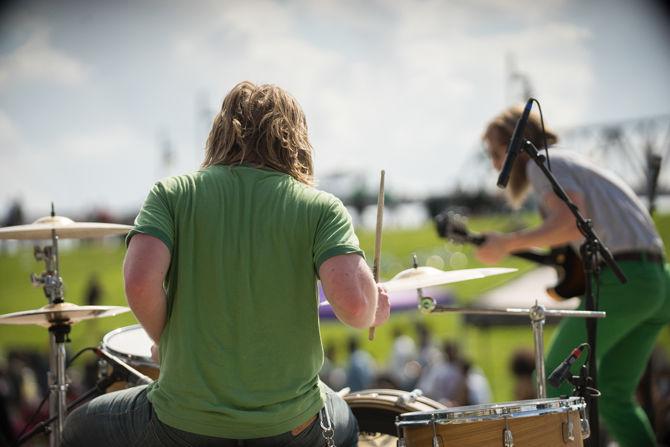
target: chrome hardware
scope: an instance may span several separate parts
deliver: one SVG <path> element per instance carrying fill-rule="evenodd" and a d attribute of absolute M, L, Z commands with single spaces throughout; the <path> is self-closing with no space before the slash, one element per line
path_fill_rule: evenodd
<path fill-rule="evenodd" d="M 505 419 L 505 427 L 503 431 L 503 447 L 514 447 L 514 443 L 512 431 L 509 428 L 508 421 L 509 420 Z"/>
<path fill-rule="evenodd" d="M 572 420 L 568 414 L 568 418 L 567 422 L 563 422 L 562 425 L 562 430 L 563 440 L 566 444 L 575 440 L 574 431 L 574 425 Z"/>

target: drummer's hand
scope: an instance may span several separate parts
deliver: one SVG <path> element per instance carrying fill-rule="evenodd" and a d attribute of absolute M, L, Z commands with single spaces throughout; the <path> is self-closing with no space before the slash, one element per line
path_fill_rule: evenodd
<path fill-rule="evenodd" d="M 489 265 L 498 263 L 508 255 L 507 243 L 510 236 L 499 233 L 485 233 L 486 240 L 475 252 L 475 257 L 481 262 Z"/>
<path fill-rule="evenodd" d="M 388 294 L 384 286 L 377 282 L 378 300 L 377 307 L 375 315 L 375 319 L 371 327 L 377 327 L 384 323 L 389 319 L 390 315 L 390 306 Z"/>
<path fill-rule="evenodd" d="M 160 362 L 160 358 L 158 344 L 157 346 L 154 342 L 151 347 L 151 359 L 157 364 L 161 363 Z"/>

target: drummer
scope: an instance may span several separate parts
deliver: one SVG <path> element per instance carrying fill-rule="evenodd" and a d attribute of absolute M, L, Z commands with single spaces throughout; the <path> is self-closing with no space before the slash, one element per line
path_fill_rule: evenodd
<path fill-rule="evenodd" d="M 305 117 L 297 101 L 276 85 L 257 85 L 244 81 L 235 86 L 225 98 L 220 112 L 215 116 L 201 170 L 157 182 L 151 190 L 128 237 L 128 250 L 124 264 L 125 287 L 128 304 L 160 351 L 160 378 L 151 385 L 107 394 L 74 411 L 67 420 L 63 446 L 157 446 L 186 445 L 305 446 L 324 445 L 328 437 L 338 446 L 357 445 L 357 424 L 347 404 L 319 381 L 317 374 L 323 362 L 317 307 L 316 282 L 319 276 L 324 291 L 338 318 L 355 329 L 381 325 L 389 318 L 388 296 L 383 288 L 375 282 L 358 243 L 349 214 L 337 198 L 313 188 L 312 148 L 308 139 Z"/>

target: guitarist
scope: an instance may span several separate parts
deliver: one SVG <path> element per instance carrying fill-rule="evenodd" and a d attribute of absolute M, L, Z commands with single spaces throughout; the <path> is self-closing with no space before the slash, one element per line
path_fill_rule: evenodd
<path fill-rule="evenodd" d="M 598 382 L 601 393 L 600 411 L 609 432 L 622 447 L 656 446 L 655 438 L 650 424 L 643 410 L 634 402 L 634 393 L 660 331 L 670 320 L 670 272 L 663 256 L 663 244 L 646 209 L 630 187 L 613 174 L 578 154 L 564 149 L 556 149 L 557 135 L 547 129 L 545 133 L 548 146 L 551 171 L 570 198 L 593 223 L 595 231 L 612 253 L 628 279 L 625 285 L 620 284 L 610 269 L 601 264 L 600 288 L 598 310 L 607 311 L 607 317 L 597 323 L 597 339 Z M 583 238 L 576 225 L 574 217 L 567 207 L 554 193 L 550 184 L 540 169 L 525 153 L 521 152 L 514 165 L 506 192 L 510 206 L 519 207 L 531 190 L 538 203 L 544 221 L 536 228 L 510 233 L 488 233 L 484 243 L 476 251 L 477 259 L 488 264 L 495 264 L 509 254 L 534 247 L 553 247 L 570 243 L 578 250 Z M 486 127 L 482 139 L 493 166 L 500 172 L 506 156 L 506 150 L 516 124 L 522 114 L 522 108 L 512 107 L 499 114 Z M 587 339 L 584 320 L 566 318 L 561 321 L 548 353 L 546 363 L 550 370 L 558 365 L 568 352 Z M 539 148 L 545 146 L 539 116 L 531 115 L 523 136 Z M 559 389 L 548 389 L 556 396 L 570 393 L 569 385 Z"/>

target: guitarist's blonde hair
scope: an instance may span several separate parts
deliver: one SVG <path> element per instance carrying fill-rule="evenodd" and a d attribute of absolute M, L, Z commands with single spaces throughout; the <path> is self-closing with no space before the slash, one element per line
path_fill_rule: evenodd
<path fill-rule="evenodd" d="M 482 136 L 482 140 L 487 140 L 502 144 L 508 145 L 512 137 L 516 124 L 523 114 L 523 105 L 516 105 L 506 109 L 489 122 Z M 513 165 L 508 186 L 505 190 L 506 197 L 509 204 L 516 209 L 520 208 L 528 194 L 529 186 L 524 163 L 517 162 Z M 548 147 L 554 145 L 560 140 L 553 131 L 545 127 L 545 132 L 543 137 L 542 126 L 539 115 L 531 112 L 525 127 L 523 136 L 539 149 L 544 147 L 544 136 Z"/>

